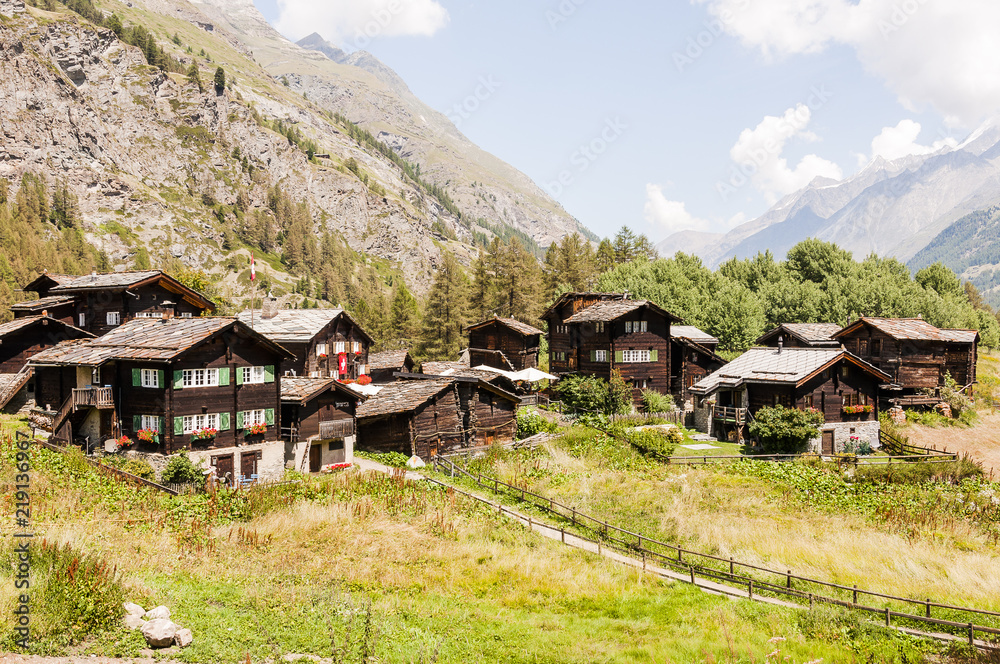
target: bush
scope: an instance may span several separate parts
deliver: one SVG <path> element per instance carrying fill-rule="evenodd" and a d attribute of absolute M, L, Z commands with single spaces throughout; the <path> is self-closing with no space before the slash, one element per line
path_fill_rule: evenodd
<path fill-rule="evenodd" d="M 355 451 L 355 456 L 378 462 L 386 466 L 401 468 L 405 468 L 410 457 L 402 453 L 396 452 L 377 453 L 361 451 Z"/>
<path fill-rule="evenodd" d="M 678 429 L 672 429 L 667 433 L 655 429 L 633 430 L 627 432 L 626 437 L 632 445 L 642 453 L 651 455 L 668 457 L 672 455 L 677 444 L 671 434 L 675 431 L 679 433 Z M 683 441 L 683 433 L 679 436 Z"/>
<path fill-rule="evenodd" d="M 161 482 L 165 484 L 183 484 L 188 483 L 199 484 L 203 482 L 205 477 L 203 471 L 196 466 L 187 456 L 186 452 L 183 451 L 177 455 L 171 457 L 161 476 Z"/>
<path fill-rule="evenodd" d="M 870 465 L 859 465 L 855 473 L 855 481 L 876 484 L 880 483 L 899 484 L 921 484 L 932 481 L 945 481 L 951 483 L 958 483 L 965 479 L 983 477 L 983 470 L 981 466 L 967 457 L 958 461 L 949 463 L 923 463 L 919 462 Z"/>
<path fill-rule="evenodd" d="M 816 410 L 805 411 L 793 408 L 786 408 L 779 405 L 774 407 L 765 407 L 756 412 L 749 428 L 751 436 L 757 438 L 766 453 L 779 454 L 797 454 L 805 451 L 809 441 L 820 436 L 819 427 L 824 421 L 822 413 Z"/>
<path fill-rule="evenodd" d="M 650 413 L 664 413 L 673 411 L 675 407 L 673 396 L 668 394 L 664 394 L 652 389 L 644 389 L 642 392 L 642 401 L 645 412 Z"/>
<path fill-rule="evenodd" d="M 684 441 L 684 433 L 679 427 L 675 427 L 670 429 L 666 432 L 666 436 L 668 440 L 676 446 L 680 444 Z"/>
<path fill-rule="evenodd" d="M 516 415 L 517 427 L 516 438 L 519 440 L 529 437 L 541 432 L 554 432 L 557 428 L 556 423 L 549 421 L 545 418 L 534 408 L 523 407 L 518 410 Z"/>
<path fill-rule="evenodd" d="M 150 481 L 156 481 L 156 474 L 154 469 L 149 463 L 141 459 L 128 458 L 119 468 L 123 471 Z"/>
<path fill-rule="evenodd" d="M 616 372 L 612 377 L 612 383 L 596 377 L 579 375 L 562 378 L 554 389 L 566 406 L 573 410 L 596 414 L 600 413 L 613 414 L 629 412 L 631 408 L 631 389 Z"/>

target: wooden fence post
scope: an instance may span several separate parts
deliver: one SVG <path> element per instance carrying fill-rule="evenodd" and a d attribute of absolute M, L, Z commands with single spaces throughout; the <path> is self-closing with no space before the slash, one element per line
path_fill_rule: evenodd
<path fill-rule="evenodd" d="M 695 574 L 694 567 L 692 564 L 689 568 L 691 583 L 691 584 L 695 585 Z"/>
<path fill-rule="evenodd" d="M 853 600 L 852 604 L 857 606 L 858 600 L 858 592 L 856 583 L 853 587 Z"/>
<path fill-rule="evenodd" d="M 734 561 L 733 557 L 730 557 L 730 575 L 734 575 Z"/>
<path fill-rule="evenodd" d="M 890 622 L 891 618 L 890 609 L 887 607 L 885 610 L 885 624 L 888 628 L 890 626 Z"/>
<path fill-rule="evenodd" d="M 563 528 L 560 529 L 561 535 L 561 541 L 564 545 L 565 543 L 565 529 Z"/>
<path fill-rule="evenodd" d="M 814 607 L 814 597 L 813 593 L 809 593 L 809 608 L 811 611 Z"/>
<path fill-rule="evenodd" d="M 791 570 L 787 570 L 787 578 L 786 587 L 789 589 L 793 588 L 792 587 L 792 583 Z"/>
<path fill-rule="evenodd" d="M 970 622 L 968 625 L 968 631 L 969 645 L 974 647 L 974 624 Z"/>
<path fill-rule="evenodd" d="M 748 582 L 748 599 L 753 599 L 753 579 L 751 578 Z"/>
<path fill-rule="evenodd" d="M 926 617 L 929 618 L 931 617 L 931 601 L 928 597 L 925 603 L 926 609 Z"/>

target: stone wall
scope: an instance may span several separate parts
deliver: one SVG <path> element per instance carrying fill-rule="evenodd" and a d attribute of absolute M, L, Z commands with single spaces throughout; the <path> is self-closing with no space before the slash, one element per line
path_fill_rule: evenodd
<path fill-rule="evenodd" d="M 262 454 L 257 463 L 257 473 L 260 479 L 269 481 L 280 480 L 284 477 L 285 463 L 285 444 L 280 441 L 273 441 L 258 444 L 207 450 L 188 451 L 188 456 L 195 465 L 207 470 L 211 465 L 211 458 L 215 456 L 222 456 L 232 454 L 234 458 L 234 475 L 238 478 L 241 474 L 240 462 L 242 453 L 260 450 Z M 133 451 L 124 452 L 125 457 L 143 460 L 149 463 L 156 472 L 159 478 L 172 457 L 156 453 L 145 453 Z"/>
<path fill-rule="evenodd" d="M 700 432 L 711 435 L 712 420 L 711 417 L 712 409 L 707 407 L 705 408 L 695 408 L 693 412 L 693 423 L 694 429 Z"/>
<path fill-rule="evenodd" d="M 353 463 L 356 435 L 344 438 L 343 450 L 330 450 L 330 441 L 313 441 L 313 444 L 322 448 L 320 466 L 338 463 Z M 286 442 L 285 447 L 286 468 L 298 471 L 302 468 L 303 458 L 308 452 L 310 444 L 307 440 L 293 444 Z M 308 465 L 305 471 L 308 472 Z"/>
<path fill-rule="evenodd" d="M 834 431 L 834 448 L 836 453 L 843 453 L 846 445 L 852 435 L 858 436 L 861 442 L 867 440 L 873 449 L 877 449 L 879 445 L 880 422 L 874 421 L 831 423 L 824 424 L 821 428 L 822 431 Z M 809 442 L 809 451 L 816 453 L 822 453 L 822 438 L 818 437 Z"/>

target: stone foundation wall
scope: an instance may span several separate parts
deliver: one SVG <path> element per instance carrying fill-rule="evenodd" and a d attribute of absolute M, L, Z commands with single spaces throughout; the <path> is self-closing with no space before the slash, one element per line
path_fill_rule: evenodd
<path fill-rule="evenodd" d="M 843 453 L 846 445 L 852 435 L 858 436 L 861 442 L 867 440 L 873 449 L 879 449 L 879 438 L 880 424 L 877 420 L 872 421 L 833 423 L 824 424 L 821 428 L 822 431 L 834 431 L 834 448 L 836 453 Z M 809 444 L 809 451 L 816 453 L 822 453 L 822 437 L 812 439 Z"/>
<path fill-rule="evenodd" d="M 212 457 L 232 454 L 234 458 L 234 474 L 237 478 L 241 476 L 241 457 L 243 453 L 260 450 L 261 458 L 257 463 L 257 473 L 260 479 L 269 481 L 280 480 L 284 477 L 285 463 L 285 445 L 281 440 L 263 443 L 207 450 L 188 451 L 188 456 L 195 465 L 207 470 L 210 466 Z M 159 478 L 172 457 L 155 453 L 145 453 L 133 451 L 124 452 L 125 457 L 143 460 L 149 463 L 156 472 Z"/>
<path fill-rule="evenodd" d="M 330 440 L 314 441 L 312 444 L 320 447 L 322 451 L 320 463 L 321 466 L 330 464 L 354 462 L 354 451 L 356 436 L 352 435 L 344 438 L 343 450 L 330 451 Z M 303 458 L 310 446 L 309 442 L 303 441 L 295 444 L 285 443 L 286 468 L 298 471 L 302 468 Z"/>
<path fill-rule="evenodd" d="M 710 435 L 712 434 L 712 429 L 711 408 L 695 408 L 693 412 L 693 425 L 695 430 Z"/>

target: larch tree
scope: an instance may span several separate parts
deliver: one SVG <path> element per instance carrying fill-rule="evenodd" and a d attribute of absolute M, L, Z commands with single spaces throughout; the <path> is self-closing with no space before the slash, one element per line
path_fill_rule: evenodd
<path fill-rule="evenodd" d="M 469 281 L 464 271 L 452 254 L 445 252 L 427 300 L 423 322 L 421 352 L 425 356 L 434 359 L 455 359 L 465 340 L 465 328 L 469 323 Z"/>

